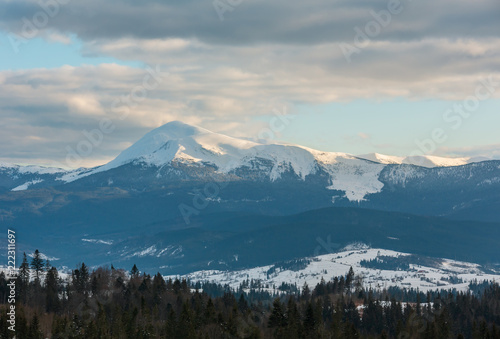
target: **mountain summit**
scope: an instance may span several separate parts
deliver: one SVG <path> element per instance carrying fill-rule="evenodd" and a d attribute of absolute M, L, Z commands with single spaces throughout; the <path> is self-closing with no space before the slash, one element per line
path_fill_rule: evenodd
<path fill-rule="evenodd" d="M 217 157 L 239 157 L 242 150 L 255 146 L 257 144 L 247 141 L 237 139 L 215 133 L 200 127 L 190 125 L 177 121 L 173 121 L 151 131 L 108 164 L 102 167 L 106 170 L 117 167 L 130 162 L 143 162 L 150 165 L 162 166 L 169 163 L 174 159 L 196 162 L 201 161 L 211 162 L 221 164 Z"/>
<path fill-rule="evenodd" d="M 500 182 L 496 161 L 468 164 L 471 158 L 449 159 L 432 156 L 412 157 L 394 157 L 375 153 L 361 156 L 335 152 L 324 152 L 298 145 L 274 143 L 264 144 L 231 137 L 177 121 L 173 121 L 151 131 L 107 164 L 94 168 L 69 171 L 42 169 L 38 171 L 17 166 L 0 166 L 0 190 L 18 191 L 71 184 L 82 188 L 115 186 L 125 189 L 143 190 L 167 186 L 171 184 L 217 181 L 234 182 L 246 182 L 251 185 L 262 184 L 285 183 L 292 188 L 306 185 L 307 189 L 320 190 L 323 200 L 326 195 L 331 203 L 337 204 L 342 201 L 357 203 L 378 200 L 382 195 L 393 194 L 395 202 L 409 196 L 409 189 L 418 190 L 414 194 L 427 196 L 432 190 L 443 189 L 432 194 L 436 197 L 455 188 L 461 196 L 470 191 L 470 186 L 489 190 Z M 471 196 L 459 198 L 455 205 L 450 198 L 448 209 L 455 211 L 462 209 L 464 201 L 469 201 Z M 414 162 L 420 163 L 424 166 L 415 166 Z M 471 200 L 470 204 L 477 204 L 476 200 Z"/>
<path fill-rule="evenodd" d="M 168 167 L 212 167 L 218 174 L 244 176 L 266 178 L 271 181 L 276 181 L 284 175 L 294 176 L 301 180 L 305 180 L 307 176 L 322 173 L 330 178 L 328 186 L 332 189 L 344 190 L 350 200 L 362 200 L 366 194 L 378 192 L 384 185 L 376 179 L 384 166 L 345 153 L 323 152 L 297 145 L 279 144 L 262 144 L 215 133 L 202 128 L 175 121 L 166 124 L 150 132 L 107 164 L 90 170 L 74 171 L 60 177 L 62 181 L 70 182 L 127 165 L 132 165 L 159 169 L 157 176 L 161 176 L 161 169 Z"/>
<path fill-rule="evenodd" d="M 252 157 L 261 157 L 265 159 L 289 162 L 296 172 L 303 177 L 311 172 L 312 167 L 298 162 L 304 162 L 316 161 L 324 163 L 334 163 L 341 159 L 360 159 L 367 160 L 381 164 L 410 164 L 428 168 L 439 167 L 461 166 L 476 161 L 483 161 L 489 159 L 457 158 L 447 158 L 429 155 L 402 157 L 374 153 L 357 156 L 345 153 L 333 152 L 323 152 L 299 145 L 287 144 L 275 142 L 263 144 L 212 132 L 203 128 L 178 121 L 173 121 L 151 131 L 109 163 L 101 167 L 99 171 L 107 170 L 118 167 L 131 162 L 142 162 L 150 165 L 161 166 L 169 163 L 174 159 L 187 162 L 204 162 L 214 164 L 221 170 L 230 170 L 241 165 L 245 158 Z"/>

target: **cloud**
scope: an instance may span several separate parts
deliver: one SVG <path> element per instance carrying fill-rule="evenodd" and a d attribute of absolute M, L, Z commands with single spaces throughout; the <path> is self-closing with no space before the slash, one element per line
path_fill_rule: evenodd
<path fill-rule="evenodd" d="M 361 139 L 366 140 L 370 139 L 371 138 L 369 134 L 361 132 L 359 132 L 358 135 Z"/>
<path fill-rule="evenodd" d="M 405 42 L 380 41 L 370 44 L 349 64 L 336 44 L 332 43 L 306 47 L 291 45 L 215 46 L 194 40 L 179 41 L 122 39 L 115 41 L 95 41 L 84 46 L 83 51 L 92 55 L 107 55 L 126 60 L 141 60 L 150 64 L 161 64 L 170 69 L 183 73 L 196 80 L 192 85 L 196 87 L 207 80 L 219 83 L 218 78 L 229 81 L 237 93 L 248 87 L 253 87 L 258 83 L 266 92 L 279 96 L 280 92 L 291 93 L 299 100 L 324 102 L 374 97 L 384 98 L 389 97 L 440 98 L 459 100 L 473 91 L 475 84 L 481 77 L 497 73 L 500 68 L 500 38 L 478 40 L 462 39 L 452 40 L 440 39 Z M 177 49 L 166 51 L 160 46 L 183 46 Z M 243 95 L 235 93 L 237 97 Z"/>
<path fill-rule="evenodd" d="M 0 135 L 0 153 L 4 159 L 64 159 L 66 146 L 75 145 L 82 137 L 83 130 L 93 130 L 104 116 L 113 121 L 118 127 L 86 161 L 91 165 L 114 156 L 123 149 L 123 143 L 134 141 L 151 129 L 172 120 L 180 120 L 237 136 L 252 134 L 261 126 L 253 122 L 254 117 L 267 117 L 274 109 L 288 106 L 292 112 L 295 104 L 315 104 L 364 99 L 381 101 L 402 98 L 413 100 L 439 99 L 460 101 L 473 94 L 479 80 L 492 75 L 500 82 L 500 20 L 500 6 L 496 0 L 480 0 L 473 3 L 464 0 L 414 1 L 401 0 L 401 13 L 392 15 L 387 25 L 380 24 L 380 32 L 372 36 L 369 42 L 356 47 L 355 40 L 357 32 L 366 30 L 377 15 L 388 9 L 388 0 L 337 1 L 313 0 L 307 2 L 294 0 L 244 0 L 220 19 L 211 0 L 160 1 L 148 0 L 137 2 L 121 0 L 96 1 L 26 0 L 0 0 L 0 29 L 23 37 L 30 25 L 35 28 L 31 33 L 51 41 L 73 44 L 81 43 L 81 54 L 86 57 L 106 56 L 125 61 L 138 61 L 169 73 L 154 89 L 142 92 L 147 70 L 114 64 L 88 65 L 0 72 L 0 124 L 10 129 Z M 355 46 L 360 52 L 353 53 L 349 64 L 340 47 L 340 42 Z M 143 94 L 144 98 L 127 109 L 124 99 Z M 39 21 L 48 10 L 53 12 L 42 25 Z M 360 134 L 356 137 L 365 143 L 369 141 Z M 125 110 L 130 112 L 125 119 L 121 119 Z M 54 7 L 55 1 L 68 3 Z M 500 97 L 499 89 L 492 97 Z"/>
<path fill-rule="evenodd" d="M 491 159 L 500 160 L 500 142 L 499 144 L 481 145 L 462 147 L 441 147 L 437 149 L 436 154 L 443 156 L 457 157 L 461 157 L 484 158 L 484 160 Z"/>
<path fill-rule="evenodd" d="M 336 101 L 347 102 L 361 98 L 380 101 L 401 97 L 417 100 L 433 99 L 462 100 L 474 92 L 480 80 L 491 75 L 500 83 L 500 39 L 476 40 L 426 40 L 418 42 L 379 42 L 367 48 L 364 59 L 347 66 L 335 44 L 324 44 L 305 49 L 290 45 L 260 46 L 214 46 L 194 40 L 137 40 L 124 38 L 107 43 L 102 40 L 83 47 L 88 53 L 104 53 L 125 59 L 141 60 L 164 73 L 158 86 L 141 94 L 148 70 L 113 64 L 69 66 L 51 69 L 37 69 L 0 72 L 0 124 L 16 131 L 17 135 L 34 135 L 51 141 L 30 144 L 5 142 L 10 137 L 3 133 L 0 137 L 0 154 L 9 159 L 38 158 L 44 153 L 47 159 L 64 159 L 66 146 L 73 146 L 83 138 L 82 131 L 95 129 L 101 119 L 105 117 L 115 122 L 117 128 L 88 159 L 88 164 L 117 155 L 121 150 L 117 143 L 136 140 L 151 129 L 173 120 L 179 120 L 237 136 L 247 136 L 258 129 L 258 125 L 247 126 L 256 117 L 269 116 L 274 109 L 287 106 L 293 114 L 294 105 L 325 103 Z M 127 98 L 134 94 L 145 97 L 127 109 Z M 156 52 L 153 46 L 157 42 L 163 47 Z M 53 137 L 56 129 L 60 131 L 61 138 Z M 492 97 L 500 97 L 500 90 L 496 90 Z M 125 111 L 130 112 L 125 119 L 121 119 Z M 449 58 L 455 58 L 455 62 L 450 65 Z M 11 150 L 24 150 L 16 154 Z M 26 126 L 34 129 L 28 133 Z"/>
<path fill-rule="evenodd" d="M 87 41 L 98 39 L 118 39 L 125 36 L 140 39 L 173 38 L 190 39 L 194 38 L 204 42 L 219 44 L 231 44 L 280 43 L 308 45 L 353 40 L 356 26 L 364 29 L 367 23 L 374 20 L 373 12 L 377 13 L 388 8 L 389 0 L 339 1 L 313 0 L 306 2 L 295 0 L 276 0 L 271 2 L 263 0 L 243 0 L 240 5 L 230 6 L 232 10 L 226 12 L 221 22 L 212 1 L 197 0 L 175 1 L 146 0 L 139 3 L 122 0 L 111 0 L 61 1 L 60 5 L 42 29 L 53 29 L 66 34 L 72 33 Z M 375 40 L 419 40 L 429 38 L 456 38 L 466 36 L 472 38 L 495 37 L 500 29 L 500 6 L 496 0 L 480 0 L 473 3 L 465 0 L 445 0 L 441 1 L 423 0 L 416 2 L 401 0 L 397 10 L 401 13 L 394 14 L 380 36 Z M 33 16 L 43 10 L 37 0 L 1 0 L 0 25 L 6 30 L 19 33 L 23 30 L 23 18 L 33 21 Z M 47 0 L 40 3 L 56 3 L 56 0 Z"/>

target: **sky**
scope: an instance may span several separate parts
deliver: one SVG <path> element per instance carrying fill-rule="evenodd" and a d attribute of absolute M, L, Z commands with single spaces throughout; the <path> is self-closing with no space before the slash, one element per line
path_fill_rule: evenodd
<path fill-rule="evenodd" d="M 236 137 L 294 143 L 325 151 L 344 152 L 357 155 L 375 152 L 400 156 L 425 154 L 452 157 L 483 157 L 500 159 L 500 2 L 493 0 L 466 1 L 462 0 L 370 0 L 309 0 L 194 0 L 174 1 L 146 0 L 138 2 L 127 0 L 0 0 L 0 162 L 66 167 L 90 167 L 107 163 L 149 131 L 171 121 L 177 120 Z M 69 164 L 67 160 L 72 151 L 79 155 L 79 162 Z"/>

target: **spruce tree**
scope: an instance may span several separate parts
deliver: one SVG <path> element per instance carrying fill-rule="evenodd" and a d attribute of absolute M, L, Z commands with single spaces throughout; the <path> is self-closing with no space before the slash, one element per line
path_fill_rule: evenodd
<path fill-rule="evenodd" d="M 282 304 L 281 303 L 279 298 L 276 298 L 273 303 L 273 308 L 271 312 L 268 323 L 268 327 L 273 328 L 278 327 L 282 327 L 286 326 L 286 319 Z"/>
<path fill-rule="evenodd" d="M 21 302 L 25 303 L 27 302 L 29 282 L 30 280 L 30 268 L 25 251 L 23 254 L 23 260 L 19 268 L 19 271 L 17 279 L 17 291 L 19 294 Z"/>
<path fill-rule="evenodd" d="M 238 301 L 238 307 L 241 313 L 242 311 L 243 315 L 248 309 L 248 305 L 243 294 L 244 293 L 240 294 L 240 297 Z"/>
<path fill-rule="evenodd" d="M 38 315 L 35 313 L 32 318 L 28 331 L 28 337 L 31 339 L 43 339 L 44 337 L 41 331 L 40 330 Z"/>
<path fill-rule="evenodd" d="M 305 282 L 302 289 L 302 295 L 301 293 L 302 300 L 309 300 L 309 299 L 311 295 L 309 287 L 307 283 Z"/>
<path fill-rule="evenodd" d="M 351 266 L 348 273 L 347 273 L 345 281 L 345 286 L 348 292 L 352 291 L 351 290 L 352 285 L 354 278 L 354 272 L 352 266 Z"/>
<path fill-rule="evenodd" d="M 138 277 L 140 272 L 139 271 L 139 270 L 136 265 L 137 264 L 134 264 L 130 272 L 130 274 L 133 278 L 137 278 Z"/>
<path fill-rule="evenodd" d="M 316 321 L 314 313 L 314 308 L 312 303 L 308 302 L 306 309 L 304 321 L 304 328 L 307 333 L 312 333 L 315 329 L 316 325 Z"/>
<path fill-rule="evenodd" d="M 287 329 L 284 335 L 288 338 L 296 338 L 302 336 L 302 329 L 300 315 L 298 310 L 297 305 L 293 296 L 290 296 L 288 301 L 286 313 L 287 325 Z"/>
<path fill-rule="evenodd" d="M 31 263 L 31 268 L 34 270 L 35 274 L 35 281 L 39 282 L 40 275 L 43 271 L 45 266 L 44 261 L 38 249 L 36 249 L 33 255 L 33 257 Z"/>
<path fill-rule="evenodd" d="M 45 301 L 46 305 L 46 312 L 55 312 L 59 311 L 60 305 L 59 294 L 58 296 L 59 288 L 59 279 L 57 270 L 54 266 L 46 273 L 45 285 L 45 289 L 46 297 Z"/>

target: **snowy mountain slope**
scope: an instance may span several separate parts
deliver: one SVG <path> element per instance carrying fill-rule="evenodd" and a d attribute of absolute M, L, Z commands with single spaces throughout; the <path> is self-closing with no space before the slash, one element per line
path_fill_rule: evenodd
<path fill-rule="evenodd" d="M 483 157 L 467 157 L 449 158 L 429 155 L 413 156 L 402 157 L 398 156 L 385 155 L 377 153 L 368 153 L 370 154 L 357 155 L 358 158 L 364 159 L 383 164 L 399 164 L 397 165 L 406 164 L 429 168 L 442 167 L 447 167 L 460 166 L 472 163 L 484 161 L 493 160 Z"/>
<path fill-rule="evenodd" d="M 38 184 L 43 182 L 45 180 L 41 179 L 37 179 L 30 181 L 26 182 L 23 184 L 19 186 L 18 186 L 11 190 L 11 191 L 15 192 L 16 191 L 20 191 L 27 190 L 30 186 Z"/>
<path fill-rule="evenodd" d="M 305 183 L 310 193 L 308 200 L 312 208 L 325 207 L 332 202 L 336 206 L 362 206 L 378 209 L 388 209 L 413 213 L 426 213 L 436 205 L 440 208 L 430 211 L 431 215 L 449 215 L 472 206 L 474 219 L 497 221 L 497 214 L 491 210 L 500 198 L 494 189 L 500 185 L 500 172 L 495 161 L 468 163 L 485 159 L 449 159 L 430 156 L 402 158 L 377 154 L 358 156 L 345 153 L 323 152 L 303 146 L 279 143 L 264 144 L 230 137 L 179 122 L 171 122 L 150 132 L 107 164 L 96 168 L 69 170 L 6 165 L 0 168 L 0 191 L 18 191 L 61 186 L 64 191 L 93 190 L 104 187 L 115 187 L 130 192 L 145 191 L 176 186 L 181 182 L 187 186 L 213 182 L 246 183 L 250 186 L 243 191 L 252 196 L 243 196 L 235 191 L 225 191 L 212 202 L 225 206 L 245 201 L 276 201 L 275 206 L 269 207 L 272 211 L 283 210 L 278 204 L 279 199 L 275 196 L 279 183 L 286 183 L 287 195 L 294 196 L 292 190 L 303 190 Z M 424 206 L 414 207 L 415 203 L 425 199 Z M 440 201 L 427 203 L 431 197 L 439 197 Z M 420 162 L 422 166 L 405 164 L 410 162 Z M 484 205 L 488 206 L 485 214 Z M 463 217 L 471 218 L 470 214 Z"/>
<path fill-rule="evenodd" d="M 31 187 L 45 187 L 58 184 L 55 180 L 60 175 L 67 172 L 66 170 L 60 168 L 56 168 L 37 166 L 22 166 L 4 163 L 0 163 L 0 190 L 5 187 L 9 190 L 16 191 L 21 191 L 29 189 Z"/>
<path fill-rule="evenodd" d="M 408 270 L 394 269 L 385 269 L 364 267 L 361 263 L 362 260 L 368 261 L 376 259 L 383 263 L 383 259 L 391 258 L 411 257 L 411 254 L 382 249 L 364 247 L 299 260 L 286 263 L 281 263 L 237 271 L 224 271 L 212 270 L 198 271 L 181 277 L 195 281 L 208 281 L 230 286 L 231 288 L 236 289 L 247 281 L 253 281 L 261 286 L 263 290 L 274 292 L 283 284 L 296 284 L 300 289 L 306 282 L 310 288 L 316 286 L 322 280 L 329 281 L 334 277 L 345 275 L 352 266 L 355 274 L 361 276 L 364 286 L 369 288 L 382 289 L 392 286 L 402 288 L 413 288 L 425 292 L 429 290 L 444 289 L 454 289 L 466 291 L 469 283 L 475 280 L 479 282 L 485 281 L 498 281 L 500 277 L 500 272 L 486 270 L 477 264 L 446 259 L 427 259 L 424 264 L 409 264 Z"/>
<path fill-rule="evenodd" d="M 86 176 L 116 168 L 129 163 L 142 163 L 151 166 L 161 167 L 167 165 L 174 159 L 182 162 L 191 163 L 207 162 L 213 164 L 222 169 L 231 167 L 231 160 L 235 159 L 242 158 L 242 151 L 246 149 L 258 145 L 248 141 L 236 139 L 219 134 L 213 133 L 205 129 L 177 122 L 172 122 L 151 131 L 109 163 L 82 174 L 81 176 Z M 76 180 L 80 177 L 64 178 L 61 179 L 68 181 Z"/>
<path fill-rule="evenodd" d="M 10 171 L 11 175 L 22 174 L 37 174 L 41 175 L 48 174 L 58 174 L 66 172 L 66 170 L 59 168 L 39 166 L 29 165 L 31 166 L 23 166 L 11 164 L 4 163 L 0 163 L 0 170 L 5 171 Z"/>
<path fill-rule="evenodd" d="M 368 153 L 370 154 L 365 154 L 359 155 L 356 157 L 363 159 L 369 160 L 375 162 L 383 164 L 402 164 L 405 159 L 405 157 L 404 157 L 385 155 L 377 153 Z"/>
<path fill-rule="evenodd" d="M 82 178 L 114 169 L 127 164 L 133 164 L 151 167 L 162 168 L 173 163 L 181 163 L 185 165 L 196 166 L 210 165 L 215 167 L 219 173 L 229 174 L 238 169 L 245 168 L 257 169 L 267 172 L 269 181 L 275 181 L 281 178 L 284 173 L 291 172 L 303 181 L 309 175 L 314 175 L 321 169 L 330 176 L 330 182 L 329 189 L 345 191 L 348 199 L 354 201 L 362 201 L 367 194 L 380 192 L 383 185 L 377 178 L 384 166 L 343 153 L 322 152 L 305 147 L 285 144 L 260 144 L 253 142 L 234 138 L 211 132 L 203 128 L 187 125 L 180 122 L 171 122 L 150 132 L 108 164 L 87 171 L 66 173 L 58 179 L 67 182 L 72 182 Z"/>
<path fill-rule="evenodd" d="M 264 172 L 270 181 L 277 181 L 287 172 L 292 173 L 302 180 L 319 172 L 326 173 L 330 182 L 327 188 L 344 192 L 344 197 L 353 202 L 363 201 L 367 195 L 381 192 L 384 185 L 378 178 L 386 164 L 397 164 L 420 160 L 416 159 L 394 157 L 377 154 L 357 157 L 346 153 L 324 152 L 297 145 L 283 144 L 261 144 L 246 140 L 238 139 L 211 132 L 205 129 L 175 121 L 160 127 L 150 132 L 108 164 L 90 170 L 69 172 L 58 179 L 69 183 L 85 177 L 111 170 L 127 164 L 132 164 L 162 169 L 176 163 L 191 166 L 215 166 L 217 173 L 228 174 L 243 168 Z M 428 156 L 422 158 L 424 167 L 444 166 L 448 164 L 452 166 L 462 165 L 466 160 L 448 159 Z"/>

